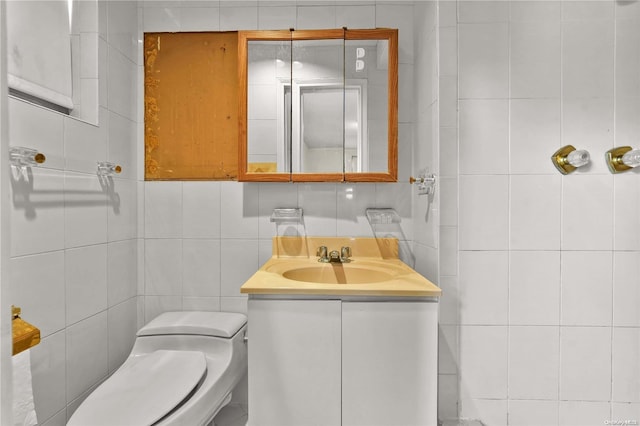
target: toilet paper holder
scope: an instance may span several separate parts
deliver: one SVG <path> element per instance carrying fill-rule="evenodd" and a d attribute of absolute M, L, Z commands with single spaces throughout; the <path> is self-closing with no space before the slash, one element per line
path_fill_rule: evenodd
<path fill-rule="evenodd" d="M 36 327 L 20 318 L 21 308 L 12 305 L 12 327 L 13 349 L 13 356 L 40 343 L 40 330 Z"/>

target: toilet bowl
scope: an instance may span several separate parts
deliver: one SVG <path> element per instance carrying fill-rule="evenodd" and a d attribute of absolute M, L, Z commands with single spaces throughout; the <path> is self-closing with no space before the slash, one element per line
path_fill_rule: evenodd
<path fill-rule="evenodd" d="M 247 352 L 245 340 L 246 316 L 242 314 L 221 312 L 168 312 L 160 315 L 139 330 L 131 353 L 123 365 L 89 395 L 81 404 L 69 420 L 67 426 L 93 426 L 208 425 L 219 410 L 231 400 L 231 391 L 247 370 Z"/>

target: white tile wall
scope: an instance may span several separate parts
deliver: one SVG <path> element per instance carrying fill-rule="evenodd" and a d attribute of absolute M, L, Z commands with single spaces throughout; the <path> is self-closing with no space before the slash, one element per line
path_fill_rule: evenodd
<path fill-rule="evenodd" d="M 560 320 L 560 284 L 561 256 L 559 251 L 514 251 L 509 254 L 509 323 L 513 325 L 558 325 Z"/>
<path fill-rule="evenodd" d="M 134 342 L 137 329 L 137 302 L 135 298 L 130 298 L 122 303 L 113 306 L 107 311 L 108 341 L 108 369 L 109 373 L 113 373 L 125 360 L 129 354 Z"/>
<path fill-rule="evenodd" d="M 509 11 L 510 7 L 508 3 L 497 1 L 476 2 L 474 1 L 460 1 L 458 5 L 458 22 L 463 23 L 499 22 L 507 22 L 509 18 Z"/>
<path fill-rule="evenodd" d="M 95 105 L 96 124 L 90 124 L 11 98 L 9 102 L 10 144 L 30 146 L 41 150 L 48 158 L 42 166 L 28 170 L 22 175 L 16 169 L 11 177 L 11 198 L 1 206 L 9 211 L 12 236 L 10 270 L 13 304 L 22 307 L 23 318 L 39 327 L 44 340 L 32 350 L 34 392 L 39 423 L 46 425 L 63 425 L 84 395 L 118 366 L 130 351 L 137 326 L 137 212 L 136 157 L 135 123 L 137 116 L 134 87 L 137 83 L 135 63 L 138 49 L 137 6 L 132 2 L 101 2 L 94 8 L 87 7 L 90 3 L 82 4 L 78 11 L 84 16 L 97 13 L 99 28 L 81 27 L 80 43 L 84 54 L 92 55 L 87 46 L 99 46 L 93 55 L 97 58 L 99 81 L 93 81 L 93 93 L 99 97 Z M 123 173 L 103 187 L 96 175 L 96 162 L 110 160 L 123 166 Z M 73 68 L 85 77 L 96 73 L 95 64 L 88 68 L 87 64 Z M 92 19 L 75 18 L 82 25 Z M 84 105 L 86 91 L 84 87 L 81 100 Z"/>
<path fill-rule="evenodd" d="M 186 238 L 216 238 L 220 237 L 220 217 L 221 213 L 220 202 L 220 182 L 184 182 L 182 186 L 182 235 Z"/>
<path fill-rule="evenodd" d="M 249 183 L 221 182 L 221 189 L 220 202 L 222 207 L 221 216 L 221 234 L 221 238 L 255 238 L 258 234 L 259 196 L 258 185 Z"/>
<path fill-rule="evenodd" d="M 524 176 L 512 175 L 510 181 L 510 249 L 515 250 L 559 250 L 560 246 L 561 216 L 561 176 L 528 175 Z"/>
<path fill-rule="evenodd" d="M 261 184 L 259 194 L 259 239 L 269 239 L 274 235 L 291 235 L 289 236 L 303 235 L 304 231 L 304 227 L 296 223 L 289 223 L 279 224 L 275 222 L 271 222 L 270 218 L 274 208 L 289 207 L 298 207 L 298 194 L 296 185 L 269 184 Z M 269 255 L 272 247 L 268 246 Z"/>
<path fill-rule="evenodd" d="M 613 321 L 615 326 L 619 326 L 640 327 L 640 310 L 638 310 L 636 302 L 640 296 L 640 286 L 638 286 L 638 278 L 640 275 L 640 252 L 614 252 L 613 267 Z"/>
<path fill-rule="evenodd" d="M 634 419 L 640 417 L 640 404 L 636 403 L 611 403 L 611 417 L 614 419 Z"/>
<path fill-rule="evenodd" d="M 555 326 L 548 327 L 544 326 L 511 326 L 509 330 L 509 375 L 508 390 L 510 399 L 553 400 L 558 399 L 558 377 L 557 373 L 559 366 L 559 327 Z"/>
<path fill-rule="evenodd" d="M 640 366 L 637 360 L 640 359 L 640 330 L 637 328 L 616 328 L 613 330 L 612 351 L 612 400 L 622 402 L 631 402 L 636 403 L 640 402 Z"/>
<path fill-rule="evenodd" d="M 109 80 L 107 86 L 107 97 L 110 110 L 128 119 L 135 119 L 136 115 L 135 107 L 136 103 L 135 96 L 136 92 L 136 67 L 132 60 L 116 48 L 110 45 L 108 49 L 108 71 Z"/>
<path fill-rule="evenodd" d="M 558 425 L 558 409 L 559 403 L 556 401 L 530 400 L 510 400 L 508 408 L 509 416 L 509 425 L 518 426 L 538 426 L 542 425 L 549 426 L 554 426 Z"/>
<path fill-rule="evenodd" d="M 494 399 L 506 399 L 508 382 L 507 368 L 508 362 L 508 332 L 506 326 L 460 326 L 460 368 L 461 392 L 464 397 L 471 399 L 483 398 Z"/>
<path fill-rule="evenodd" d="M 611 250 L 613 246 L 613 212 L 611 207 L 613 200 L 613 177 L 609 175 L 585 175 L 574 175 L 572 179 L 563 179 L 562 198 L 562 232 L 561 249 L 566 250 Z"/>
<path fill-rule="evenodd" d="M 72 173 L 66 172 L 64 183 L 64 203 L 66 207 L 64 228 L 65 234 L 65 247 L 69 248 L 93 244 L 103 243 L 107 241 L 107 196 L 103 190 L 99 179 L 94 175 Z"/>
<path fill-rule="evenodd" d="M 640 250 L 640 224 L 638 218 L 640 215 L 640 184 L 637 173 L 628 173 L 616 177 L 614 184 L 614 250 L 631 250 L 636 251 Z"/>
<path fill-rule="evenodd" d="M 240 288 L 260 266 L 259 261 L 259 252 L 258 241 L 249 239 L 245 240 L 239 239 L 223 240 L 223 246 L 221 250 L 221 295 L 229 297 L 241 297 Z"/>
<path fill-rule="evenodd" d="M 561 127 L 561 110 L 559 97 L 550 99 L 512 99 L 510 105 L 509 152 L 510 156 L 509 161 L 511 174 L 553 174 L 555 177 L 559 177 L 555 168 L 550 161 L 550 156 L 560 147 Z"/>
<path fill-rule="evenodd" d="M 375 22 L 376 16 L 376 6 L 371 4 L 353 5 L 341 5 L 339 2 L 336 7 L 336 27 L 346 27 L 351 29 L 364 28 L 375 28 L 376 26 Z"/>
<path fill-rule="evenodd" d="M 461 250 L 508 250 L 509 218 L 508 200 L 509 196 L 509 176 L 492 175 L 482 176 L 461 175 L 460 179 L 459 218 L 459 242 Z"/>
<path fill-rule="evenodd" d="M 507 416 L 508 404 L 506 400 L 483 399 L 473 399 L 463 398 L 460 403 L 461 411 L 468 415 L 470 419 L 481 419 L 488 424 L 502 426 L 507 425 Z"/>
<path fill-rule="evenodd" d="M 459 106 L 459 118 L 460 122 L 459 135 L 460 152 L 459 159 L 460 173 L 464 175 L 473 174 L 508 174 L 508 125 L 509 105 L 506 100 L 484 100 L 474 99 L 472 100 L 461 100 Z M 461 91 L 459 96 L 463 96 Z"/>
<path fill-rule="evenodd" d="M 588 172 L 608 173 L 605 162 L 596 160 L 598 153 L 603 156 L 605 151 L 613 147 L 613 133 L 611 132 L 614 122 L 613 108 L 614 104 L 612 96 L 605 98 L 564 98 L 562 110 L 562 144 L 568 144 L 588 150 L 594 154 L 594 161 L 580 174 Z"/>
<path fill-rule="evenodd" d="M 561 325 L 599 326 L 610 326 L 612 321 L 612 274 L 612 252 L 588 252 L 562 251 L 561 292 Z"/>
<path fill-rule="evenodd" d="M 454 178 L 440 188 L 445 226 L 436 232 L 441 264 L 432 265 L 438 250 L 430 246 L 411 204 L 423 202 L 408 185 L 357 185 L 353 203 L 346 199 L 346 186 L 333 184 L 262 185 L 227 182 L 142 183 L 134 190 L 128 180 L 134 177 L 137 150 L 131 142 L 140 104 L 135 99 L 137 38 L 127 31 L 138 24 L 131 4 L 99 4 L 100 40 L 100 84 L 101 124 L 93 140 L 96 156 L 106 148 L 108 157 L 127 166 L 115 187 L 120 199 L 119 211 L 107 204 L 107 217 L 89 244 L 109 243 L 106 250 L 108 307 L 66 329 L 64 265 L 65 224 L 75 213 L 63 196 L 46 198 L 30 192 L 31 211 L 15 200 L 12 209 L 12 275 L 15 282 L 45 282 L 34 265 L 49 265 L 47 287 L 16 286 L 25 311 L 39 312 L 33 320 L 45 324 L 41 351 L 65 344 L 66 359 L 39 354 L 35 396 L 42 400 L 54 383 L 66 382 L 66 400 L 51 398 L 39 408 L 47 425 L 63 419 L 64 407 L 104 377 L 127 353 L 135 315 L 146 321 L 163 311 L 174 309 L 218 309 L 246 311 L 246 298 L 238 293 L 239 284 L 269 256 L 269 238 L 281 231 L 267 220 L 275 201 L 305 208 L 304 226 L 294 231 L 311 235 L 337 235 L 344 232 L 368 233 L 360 210 L 363 206 L 396 207 L 402 214 L 401 232 L 410 240 L 421 238 L 415 249 L 421 269 L 438 270 L 443 290 L 441 322 L 457 328 L 459 316 L 474 325 L 499 320 L 499 326 L 465 325 L 459 328 L 459 380 L 453 355 L 442 367 L 443 376 L 450 378 L 440 404 L 447 412 L 498 424 L 510 424 L 600 424 L 611 415 L 637 415 L 637 372 L 631 365 L 638 318 L 633 299 L 637 294 L 637 189 L 632 175 L 611 177 L 600 157 L 613 144 L 633 142 L 640 95 L 637 77 L 640 57 L 634 50 L 640 13 L 633 3 L 549 2 L 441 3 L 438 20 L 447 30 L 441 34 L 440 79 L 426 71 L 429 63 L 419 34 L 424 23 L 435 22 L 429 11 L 410 4 L 267 4 L 259 2 L 140 2 L 140 29 L 151 31 L 370 26 L 400 27 L 400 64 L 421 64 L 417 70 L 404 66 L 401 96 L 408 99 L 416 89 L 439 96 L 435 126 L 411 111 L 417 100 L 401 99 L 401 181 L 422 164 L 412 163 L 412 154 L 440 137 L 432 150 L 442 161 L 439 172 Z M 12 140 L 38 140 L 49 153 L 48 169 L 35 169 L 35 189 L 64 190 L 65 170 L 88 175 L 93 150 L 79 140 L 95 131 L 11 100 Z M 548 160 L 553 151 L 567 142 L 592 151 L 593 165 L 567 178 L 558 176 Z M 472 278 L 482 256 L 501 260 L 497 281 L 487 272 Z M 77 353 L 75 341 L 89 331 L 100 338 L 89 354 Z M 132 234 L 145 237 L 138 268 L 125 258 L 133 249 Z M 151 293 L 142 288 L 139 306 L 125 282 L 140 274 Z M 177 265 L 161 280 L 143 259 Z M 438 92 L 405 84 L 424 78 L 438 81 Z M 35 291 L 59 301 L 40 310 L 40 301 L 29 298 Z M 583 295 L 577 289 L 580 275 L 596 294 Z M 203 270 L 207 258 L 220 270 L 208 278 Z M 469 292 L 484 287 L 499 296 L 495 299 Z M 607 285 L 604 290 L 592 284 L 599 274 Z M 545 376 L 553 362 L 559 365 L 556 376 Z M 552 395 L 554 381 L 559 382 L 560 402 Z M 445 342 L 455 340 L 454 328 L 447 328 Z M 595 308 L 592 313 L 578 309 L 583 302 Z M 531 378 L 531 388 L 522 383 L 536 371 L 544 372 Z M 552 349 L 533 360 L 540 347 Z M 27 188 L 15 186 L 15 193 L 24 195 Z M 124 272 L 111 271 L 113 265 L 123 265 Z M 458 117 L 458 72 L 461 111 Z M 49 369 L 47 362 L 66 368 Z M 69 233 L 71 239 L 88 237 Z M 91 357 L 95 365 L 82 364 Z"/>
<path fill-rule="evenodd" d="M 181 22 L 180 27 L 180 31 L 218 31 L 220 26 L 220 10 L 216 7 L 185 7 L 180 10 L 180 16 Z"/>
<path fill-rule="evenodd" d="M 635 172 L 611 176 L 602 157 L 612 146 L 633 145 L 639 130 L 640 95 L 639 8 L 635 3 L 574 1 L 556 2 L 461 2 L 441 5 L 440 25 L 456 30 L 458 47 L 441 36 L 440 65 L 452 63 L 457 57 L 459 80 L 448 70 L 440 79 L 440 159 L 443 164 L 455 154 L 460 168 L 446 168 L 459 178 L 458 201 L 442 204 L 449 218 L 457 207 L 457 221 L 441 219 L 449 235 L 440 244 L 440 267 L 460 279 L 460 301 L 450 312 L 459 310 L 460 338 L 459 418 L 480 420 L 485 424 L 580 425 L 599 424 L 612 419 L 636 419 L 638 390 L 637 345 L 638 316 L 636 308 L 640 283 L 638 276 L 638 176 Z M 551 164 L 550 155 L 567 143 L 591 152 L 592 164 L 571 175 L 561 176 Z M 503 252 L 508 264 L 508 320 L 498 326 L 465 325 L 479 317 L 487 321 L 505 309 L 502 297 L 503 266 L 488 274 L 478 268 L 496 263 L 471 260 L 494 257 Z M 497 369 L 494 356 L 507 365 L 491 376 L 471 362 L 486 358 L 490 369 Z M 458 129 L 458 145 L 453 144 L 442 128 Z M 484 330 L 484 348 L 469 335 Z M 468 293 L 475 285 L 487 287 L 487 294 Z M 441 279 L 444 291 L 454 278 Z M 450 251 L 458 249 L 459 263 Z M 443 312 L 440 318 L 456 319 Z M 507 386 L 496 379 L 507 377 Z M 449 303 L 444 295 L 441 308 Z"/>
<path fill-rule="evenodd" d="M 265 30 L 296 28 L 297 8 L 294 6 L 280 6 L 278 7 L 258 7 L 258 29 Z"/>
<path fill-rule="evenodd" d="M 81 395 L 87 389 L 108 375 L 108 357 L 107 344 L 108 340 L 107 323 L 107 312 L 100 313 L 68 327 L 66 333 L 66 386 L 67 400 L 71 401 Z"/>
<path fill-rule="evenodd" d="M 137 243 L 136 239 L 131 239 L 109 243 L 107 247 L 107 288 L 108 306 L 114 306 L 137 295 L 137 288 L 130 283 L 136 283 L 138 278 Z"/>
<path fill-rule="evenodd" d="M 137 222 L 138 208 L 137 204 L 138 192 L 137 183 L 133 180 L 113 178 L 107 193 L 107 234 L 109 242 L 132 239 L 137 237 Z"/>
<path fill-rule="evenodd" d="M 183 240 L 182 280 L 183 284 L 182 291 L 183 296 L 204 297 L 220 297 L 221 244 L 221 240 L 187 239 Z"/>
<path fill-rule="evenodd" d="M 65 245 L 65 232 L 64 197 L 63 193 L 64 185 L 64 174 L 56 170 L 38 168 L 31 171 L 31 175 L 25 176 L 17 173 L 12 177 L 11 182 L 12 197 L 11 202 L 10 221 L 12 230 L 11 247 L 11 256 L 17 256 L 63 249 Z"/>
<path fill-rule="evenodd" d="M 145 295 L 163 296 L 178 295 L 182 295 L 182 268 L 183 252 L 182 245 L 183 241 L 180 239 L 147 239 L 145 243 Z"/>
<path fill-rule="evenodd" d="M 95 158 L 100 158 L 107 159 L 108 126 L 89 126 L 85 123 L 71 118 L 65 118 L 64 123 L 64 146 L 65 168 L 69 170 L 86 173 L 95 173 L 96 169 Z M 105 108 L 100 108 L 99 122 L 104 124 L 108 122 L 108 112 Z"/>
<path fill-rule="evenodd" d="M 38 419 L 48 419 L 62 408 L 63 413 L 66 402 L 66 397 L 65 392 L 61 392 L 61 383 L 65 383 L 66 377 L 66 331 L 60 331 L 41 340 L 40 344 L 35 347 L 31 350 L 32 379 L 32 383 L 34 394 L 34 404 L 37 408 Z"/>
<path fill-rule="evenodd" d="M 385 236 L 390 232 L 399 237 L 411 252 L 410 242 L 412 237 L 411 188 L 408 184 L 281 184 L 270 183 L 250 184 L 231 182 L 145 182 L 144 187 L 144 203 L 146 235 L 143 260 L 145 285 L 140 291 L 144 296 L 144 322 L 148 321 L 160 313 L 169 310 L 219 310 L 246 311 L 246 296 L 239 293 L 240 286 L 271 256 L 271 238 L 276 235 L 336 235 L 338 228 L 341 235 L 360 236 L 373 236 L 374 231 L 365 219 L 365 208 L 395 206 L 402 219 L 400 226 L 383 230 Z M 269 220 L 274 207 L 303 207 L 303 224 L 276 225 Z"/>
<path fill-rule="evenodd" d="M 107 308 L 107 244 L 101 244 L 73 249 L 65 251 L 66 315 L 66 325 L 69 326 Z"/>
<path fill-rule="evenodd" d="M 614 48 L 614 26 L 611 20 L 600 19 L 596 20 L 582 18 L 574 21 L 567 21 L 562 24 L 563 98 L 598 98 L 609 97 L 613 94 Z M 567 10 L 565 7 L 565 19 Z M 590 7 L 591 11 L 596 8 Z"/>
<path fill-rule="evenodd" d="M 469 98 L 508 98 L 509 82 L 508 78 L 509 72 L 508 23 L 480 23 L 468 24 L 460 23 L 458 27 L 459 45 L 459 82 L 460 98 L 464 99 Z"/>
<path fill-rule="evenodd" d="M 612 339 L 610 327 L 562 327 L 560 334 L 560 400 L 589 401 L 609 401 L 611 397 L 611 346 Z M 566 423 L 561 421 L 561 425 Z"/>
<path fill-rule="evenodd" d="M 560 401 L 559 416 L 559 424 L 569 426 L 592 426 L 601 425 L 605 420 L 609 420 L 610 404 L 603 402 L 573 401 Z"/>
<path fill-rule="evenodd" d="M 509 264 L 507 251 L 460 251 L 459 256 L 459 264 L 460 272 L 459 276 L 460 324 L 467 325 L 506 325 L 508 321 L 508 290 Z"/>
<path fill-rule="evenodd" d="M 257 8 L 255 6 L 243 7 L 240 6 L 220 7 L 220 31 L 242 30 L 256 29 L 258 20 Z"/>
<path fill-rule="evenodd" d="M 145 200 L 144 214 L 145 234 L 145 238 L 179 238 L 182 234 L 183 215 L 182 202 L 182 182 L 156 182 L 152 185 L 145 185 L 145 190 L 144 194 Z"/>
<path fill-rule="evenodd" d="M 560 20 L 547 18 L 543 20 L 531 21 L 512 21 L 510 28 L 511 35 L 510 42 L 510 86 L 512 98 L 558 98 L 560 94 L 561 78 L 561 49 L 560 45 L 561 29 Z M 519 2 L 518 5 L 511 3 L 514 7 L 527 2 Z"/>
<path fill-rule="evenodd" d="M 52 251 L 54 252 L 11 258 L 11 279 L 13 304 L 22 308 L 23 316 L 40 328 L 42 338 L 64 329 L 66 316 L 65 305 L 65 274 L 64 251 Z"/>

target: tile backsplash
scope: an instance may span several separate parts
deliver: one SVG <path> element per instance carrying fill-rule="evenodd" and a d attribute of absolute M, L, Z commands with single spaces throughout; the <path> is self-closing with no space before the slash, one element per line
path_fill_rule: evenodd
<path fill-rule="evenodd" d="M 272 254 L 272 237 L 277 235 L 373 237 L 374 231 L 366 219 L 365 208 L 395 206 L 402 219 L 395 232 L 405 245 L 410 245 L 412 236 L 411 201 L 411 187 L 407 184 L 285 184 L 218 182 L 145 182 L 145 267 L 144 292 L 147 321 L 162 311 L 175 308 L 194 309 L 246 311 L 246 296 L 240 295 L 239 288 Z M 275 207 L 300 207 L 303 211 L 302 224 L 277 224 L 269 221 Z"/>

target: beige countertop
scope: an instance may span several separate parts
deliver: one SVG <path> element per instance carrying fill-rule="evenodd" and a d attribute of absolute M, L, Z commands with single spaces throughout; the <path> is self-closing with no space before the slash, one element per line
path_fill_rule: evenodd
<path fill-rule="evenodd" d="M 241 288 L 241 293 L 247 294 L 274 295 L 282 294 L 299 295 L 373 296 L 422 297 L 439 297 L 442 290 L 397 258 L 397 243 L 385 241 L 382 245 L 380 239 L 367 242 L 360 238 L 345 242 L 345 239 L 317 238 L 321 242 L 311 241 L 311 237 L 289 244 L 294 240 L 282 242 L 282 237 L 275 237 L 274 242 L 274 254 Z M 324 244 L 332 250 L 349 244 L 368 256 L 358 256 L 355 249 L 350 263 L 319 263 L 316 257 L 307 254 L 315 251 L 316 246 Z M 365 250 L 363 246 L 372 243 L 385 248 L 391 247 L 390 251 Z M 296 255 L 291 256 L 291 247 L 304 247 L 304 250 L 297 250 Z"/>

